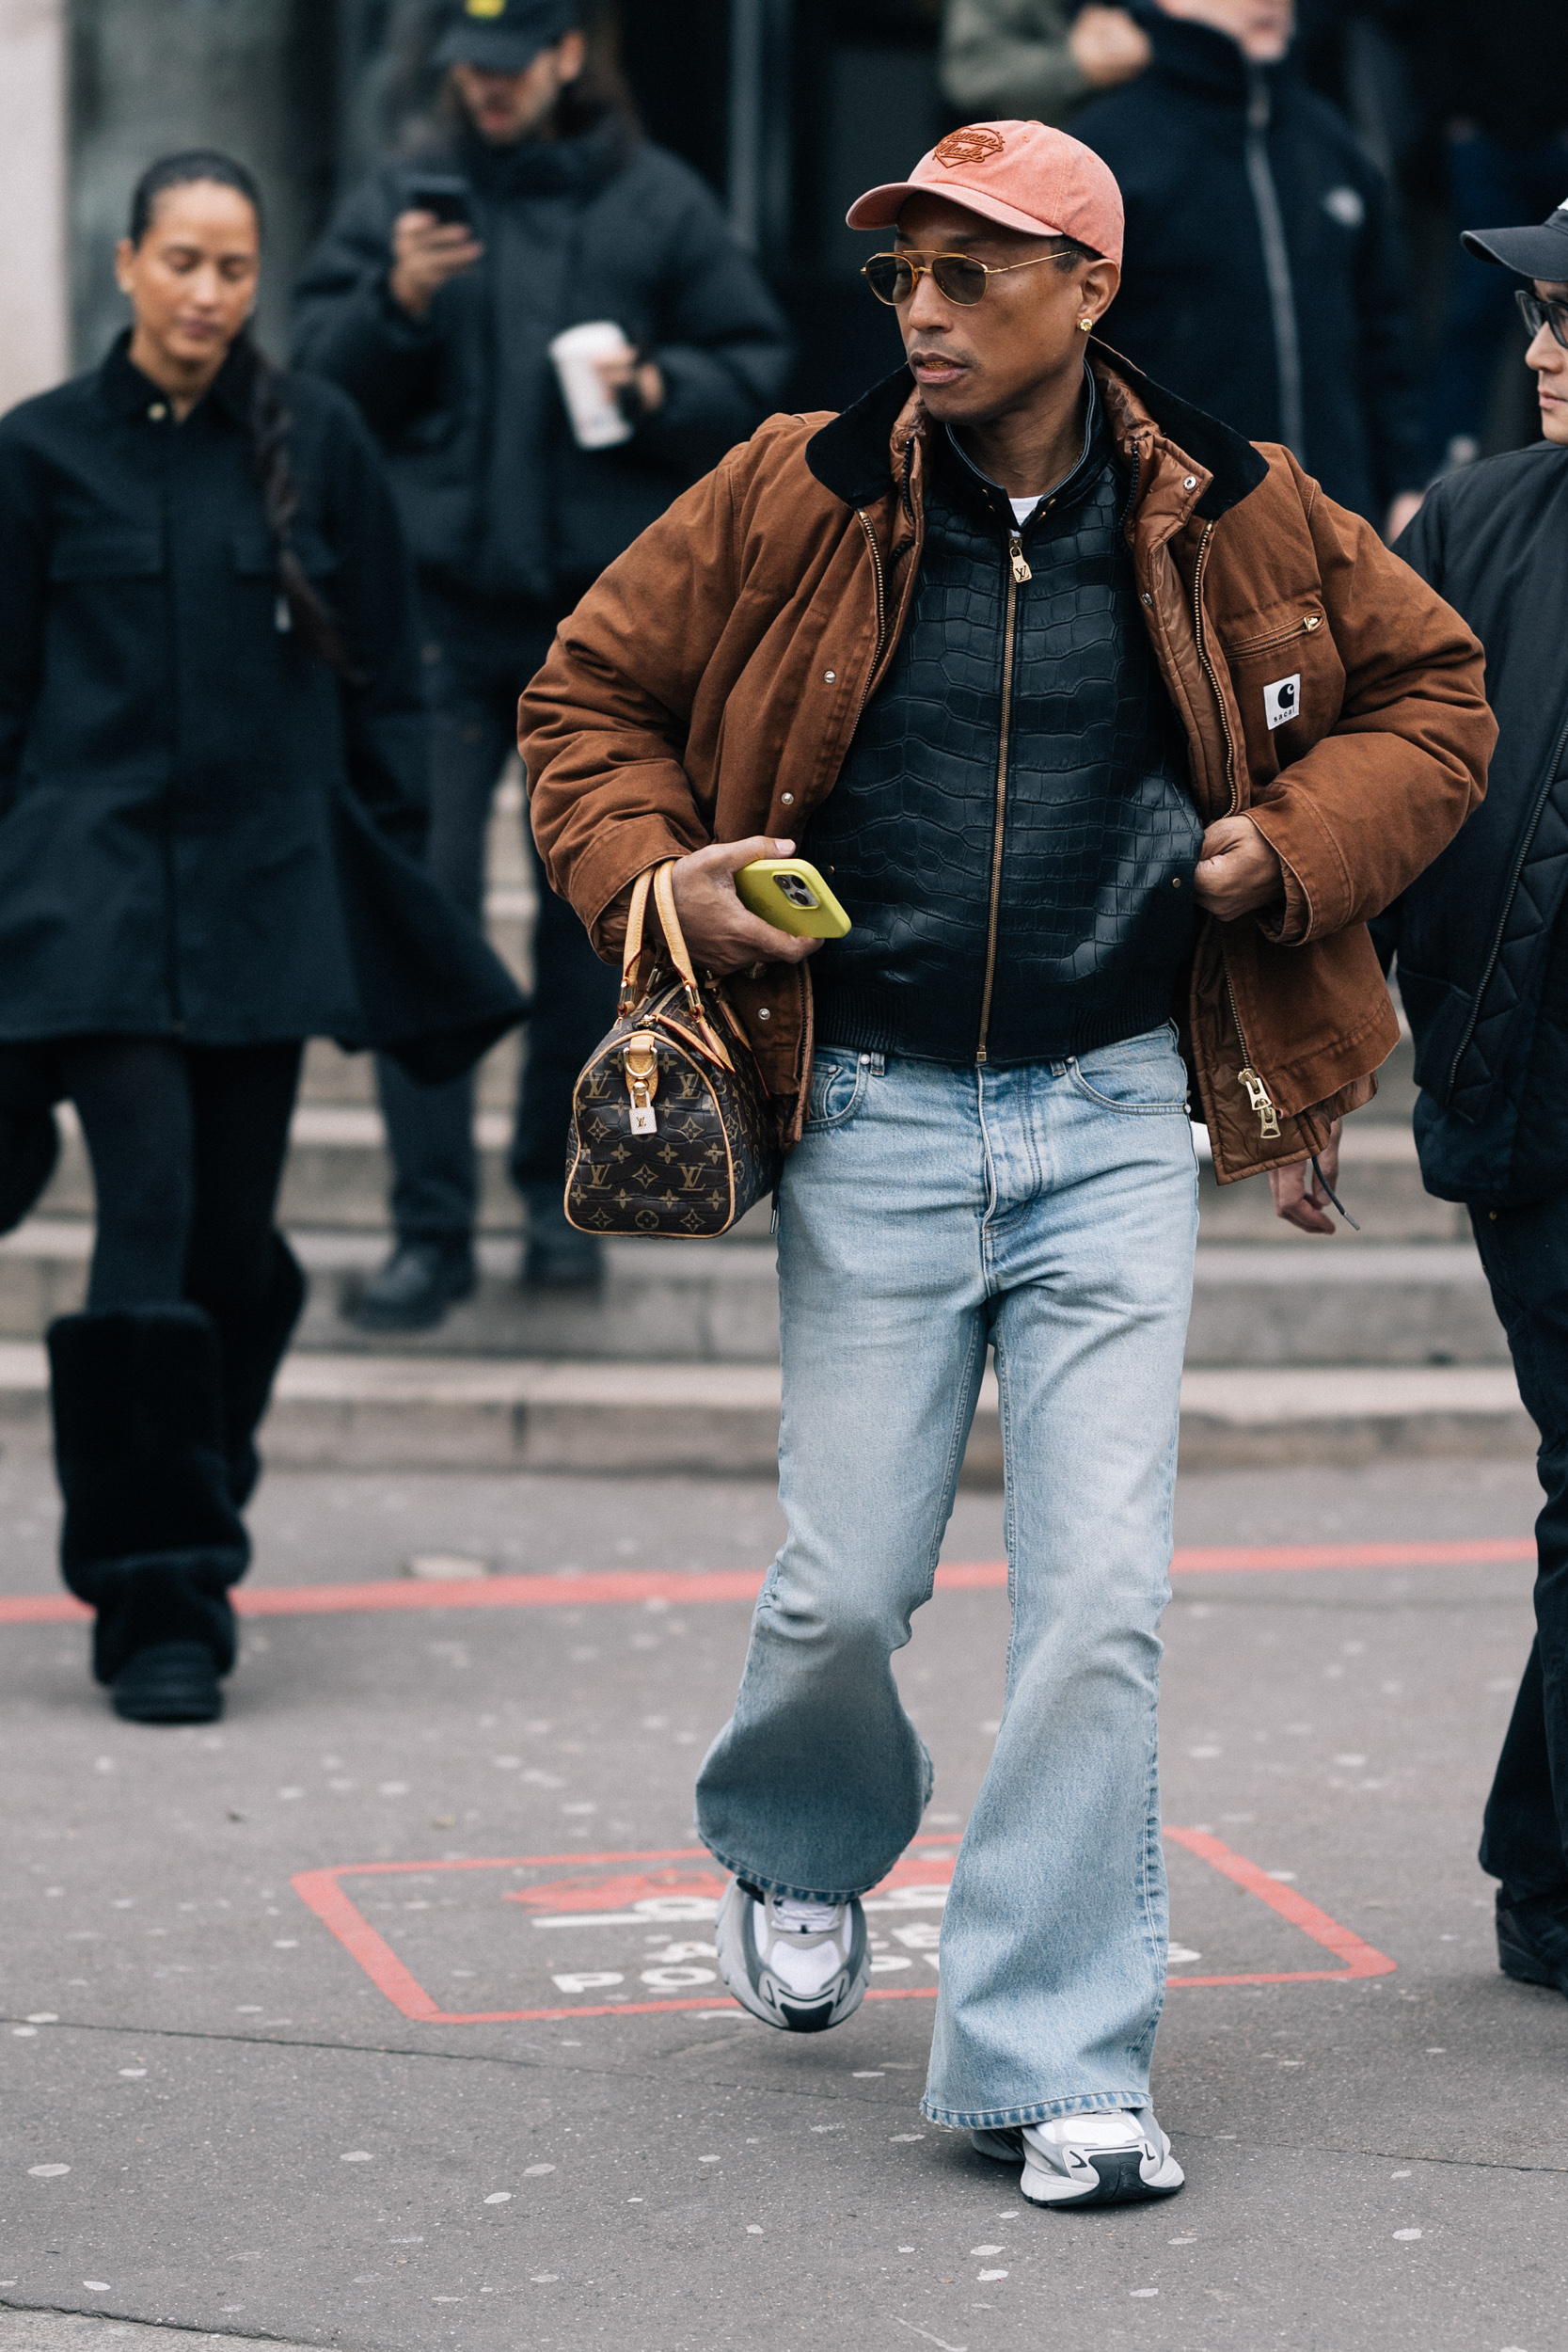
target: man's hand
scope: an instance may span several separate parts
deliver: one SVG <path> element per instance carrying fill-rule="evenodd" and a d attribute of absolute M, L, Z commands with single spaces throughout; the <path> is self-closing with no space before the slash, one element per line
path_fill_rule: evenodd
<path fill-rule="evenodd" d="M 1195 889 L 1199 906 L 1222 921 L 1229 921 L 1278 899 L 1283 892 L 1283 870 L 1277 854 L 1248 816 L 1222 818 L 1204 831 L 1202 858 L 1196 868 Z"/>
<path fill-rule="evenodd" d="M 393 267 L 388 284 L 393 298 L 412 318 L 422 319 L 439 289 L 451 278 L 467 271 L 481 258 L 483 248 L 465 223 L 441 223 L 433 213 L 412 209 L 398 215 L 393 227 Z"/>
<path fill-rule="evenodd" d="M 1275 1215 L 1305 1232 L 1317 1235 L 1333 1235 L 1338 1229 L 1327 1214 L 1330 1202 L 1308 1161 L 1268 1172 Z M 1342 1121 L 1335 1120 L 1327 1142 L 1316 1157 L 1328 1185 L 1338 1188 L 1338 1152 Z"/>
<path fill-rule="evenodd" d="M 1069 50 L 1089 84 L 1098 88 L 1110 88 L 1144 72 L 1152 58 L 1151 44 L 1146 33 L 1122 8 L 1101 5 L 1096 1 L 1080 11 L 1069 36 Z"/>
<path fill-rule="evenodd" d="M 733 973 L 761 961 L 800 963 L 823 944 L 819 939 L 795 938 L 748 912 L 737 895 L 733 877 L 739 868 L 759 859 L 792 856 L 795 844 L 787 840 L 757 835 L 738 842 L 713 844 L 676 862 L 673 877 L 678 916 L 694 963 L 719 975 Z"/>
<path fill-rule="evenodd" d="M 606 395 L 614 404 L 628 387 L 635 387 L 637 412 L 648 416 L 661 407 L 666 396 L 666 388 L 660 370 L 653 361 L 639 361 L 634 354 L 622 358 L 603 358 L 593 363 Z"/>

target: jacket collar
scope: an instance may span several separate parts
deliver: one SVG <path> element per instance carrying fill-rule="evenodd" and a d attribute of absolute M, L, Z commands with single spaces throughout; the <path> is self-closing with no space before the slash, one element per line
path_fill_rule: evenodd
<path fill-rule="evenodd" d="M 98 395 L 117 418 L 145 417 L 150 407 L 167 397 L 128 357 L 133 331 L 127 327 L 117 337 L 99 370 Z M 248 424 L 256 356 L 254 347 L 244 334 L 232 344 L 216 377 L 196 410 L 216 407 L 241 426 Z"/>
<path fill-rule="evenodd" d="M 1098 338 L 1090 338 L 1089 350 L 1117 446 L 1124 449 L 1146 423 L 1211 477 L 1194 510 L 1206 521 L 1214 520 L 1245 499 L 1267 475 L 1267 461 L 1244 437 L 1154 383 Z M 855 509 L 877 503 L 894 488 L 895 450 L 900 457 L 911 434 L 925 431 L 925 410 L 906 367 L 900 367 L 813 436 L 805 450 L 807 467 L 823 486 Z"/>

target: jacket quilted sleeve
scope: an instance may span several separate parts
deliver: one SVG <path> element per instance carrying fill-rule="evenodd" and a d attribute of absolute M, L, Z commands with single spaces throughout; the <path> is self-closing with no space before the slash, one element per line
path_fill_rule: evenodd
<path fill-rule="evenodd" d="M 1465 623 L 1361 520 L 1324 498 L 1290 458 L 1319 565 L 1324 616 L 1346 683 L 1334 726 L 1256 796 L 1247 812 L 1279 855 L 1292 883 L 1282 921 L 1263 927 L 1279 944 L 1294 945 L 1329 936 L 1379 914 L 1426 867 L 1480 803 L 1497 730 L 1483 691 L 1483 649 Z"/>
<path fill-rule="evenodd" d="M 603 955 L 619 944 L 601 919 L 636 876 L 659 860 L 703 848 L 710 836 L 682 760 L 693 701 L 735 602 L 736 569 L 731 475 L 736 453 L 685 494 L 607 571 L 562 625 L 545 665 L 521 699 L 518 728 L 534 834 L 551 886 L 568 898 Z"/>

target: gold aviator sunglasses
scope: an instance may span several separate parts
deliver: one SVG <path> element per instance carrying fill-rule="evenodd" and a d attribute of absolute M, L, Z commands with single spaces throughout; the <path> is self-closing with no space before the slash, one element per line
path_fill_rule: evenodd
<path fill-rule="evenodd" d="M 879 300 L 891 307 L 900 306 L 912 296 L 920 278 L 928 271 L 939 291 L 957 306 L 971 307 L 982 301 L 990 277 L 1010 274 L 1060 257 L 1072 248 L 1064 246 L 1019 263 L 995 268 L 959 253 L 878 254 L 864 264 L 861 273 Z"/>

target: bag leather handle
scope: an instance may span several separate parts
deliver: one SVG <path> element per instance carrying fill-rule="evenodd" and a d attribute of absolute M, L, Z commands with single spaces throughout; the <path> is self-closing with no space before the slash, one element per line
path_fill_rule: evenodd
<path fill-rule="evenodd" d="M 621 994 L 617 1009 L 619 1018 L 630 1010 L 638 996 L 638 975 L 642 953 L 646 912 L 655 870 L 650 868 L 638 875 L 634 881 L 624 949 Z"/>

